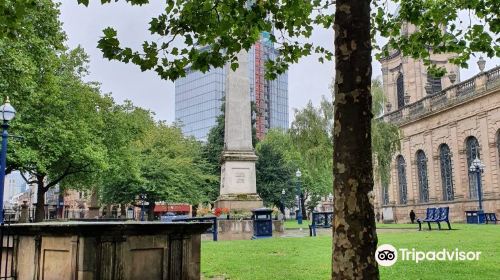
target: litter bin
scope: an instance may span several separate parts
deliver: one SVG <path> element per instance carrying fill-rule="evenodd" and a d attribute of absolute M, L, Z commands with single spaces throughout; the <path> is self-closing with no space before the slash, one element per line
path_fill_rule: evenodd
<path fill-rule="evenodd" d="M 258 208 L 253 210 L 252 209 L 253 216 L 252 214 L 253 226 L 253 234 L 252 239 L 265 238 L 272 237 L 272 209 L 266 208 Z"/>
<path fill-rule="evenodd" d="M 478 211 L 465 211 L 466 215 L 466 220 L 467 224 L 480 224 L 485 223 L 485 218 L 484 211 L 480 210 Z"/>

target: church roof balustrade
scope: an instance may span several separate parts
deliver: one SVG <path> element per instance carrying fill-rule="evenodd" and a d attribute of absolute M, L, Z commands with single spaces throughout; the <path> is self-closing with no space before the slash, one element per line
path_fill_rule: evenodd
<path fill-rule="evenodd" d="M 484 94 L 490 93 L 496 90 L 500 90 L 500 65 L 488 71 L 482 72 L 469 79 L 446 88 L 441 91 L 423 98 L 418 101 L 408 104 L 397 110 L 384 114 L 383 119 L 389 122 L 400 125 L 414 121 L 428 114 L 434 113 L 453 106 L 460 103 L 473 99 Z"/>

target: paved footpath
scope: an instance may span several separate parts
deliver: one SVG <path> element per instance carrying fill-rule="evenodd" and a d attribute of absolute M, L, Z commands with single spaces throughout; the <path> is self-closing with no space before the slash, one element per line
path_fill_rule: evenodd
<path fill-rule="evenodd" d="M 309 237 L 309 229 L 310 228 L 307 227 L 300 229 L 286 229 L 285 232 L 280 235 L 280 237 L 288 238 L 295 237 Z M 412 229 L 414 228 L 377 228 L 377 233 L 382 233 L 405 232 L 418 231 L 418 228 Z M 316 230 L 317 236 L 330 235 L 332 234 L 332 229 L 330 228 L 317 228 Z"/>

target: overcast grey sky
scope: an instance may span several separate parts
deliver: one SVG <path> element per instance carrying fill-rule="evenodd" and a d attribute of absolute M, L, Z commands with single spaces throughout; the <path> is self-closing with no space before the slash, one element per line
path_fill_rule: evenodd
<path fill-rule="evenodd" d="M 153 16 L 157 16 L 162 9 L 163 1 L 151 1 L 155 4 L 132 7 L 123 1 L 102 6 L 98 1 L 92 1 L 88 8 L 78 4 L 76 0 L 63 0 L 61 7 L 61 20 L 68 37 L 68 46 L 73 48 L 80 44 L 90 56 L 90 73 L 89 80 L 100 82 L 103 92 L 111 92 L 118 102 L 128 99 L 132 100 L 134 104 L 152 110 L 159 120 L 174 121 L 174 87 L 173 82 L 161 80 L 154 72 L 141 72 L 136 65 L 110 61 L 103 58 L 101 53 L 96 46 L 104 28 L 111 26 L 117 29 L 119 38 L 124 45 L 136 47 L 141 45 L 143 41 L 149 38 L 148 23 Z M 289 72 L 289 96 L 290 122 L 293 117 L 293 108 L 301 108 L 311 99 L 315 105 L 319 103 L 322 95 L 329 95 L 329 85 L 332 79 L 334 68 L 333 63 L 329 62 L 323 64 L 319 63 L 315 57 L 308 57 L 291 66 Z M 312 41 L 327 47 L 333 46 L 333 31 L 321 29 L 316 31 Z M 474 59 L 470 65 L 470 69 L 462 69 L 461 74 L 462 80 L 466 79 L 478 72 Z M 379 62 L 373 62 L 374 77 L 381 75 Z M 486 70 L 500 63 L 499 59 L 487 60 Z"/>

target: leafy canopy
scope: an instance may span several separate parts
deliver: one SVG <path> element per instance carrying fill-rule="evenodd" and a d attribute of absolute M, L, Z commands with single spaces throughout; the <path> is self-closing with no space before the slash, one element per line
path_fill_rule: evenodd
<path fill-rule="evenodd" d="M 381 81 L 377 79 L 372 81 L 372 98 L 373 96 L 372 111 L 376 117 L 372 121 L 372 127 L 371 131 L 372 141 L 372 150 L 375 155 L 376 164 L 375 167 L 375 175 L 381 182 L 383 186 L 387 186 L 389 184 L 390 176 L 390 168 L 393 155 L 400 149 L 400 140 L 401 136 L 399 128 L 395 125 L 384 121 L 381 117 L 383 114 L 384 94 Z"/>
<path fill-rule="evenodd" d="M 257 192 L 263 200 L 266 205 L 282 207 L 282 199 L 285 207 L 292 207 L 295 203 L 295 195 L 296 195 L 294 178 L 298 162 L 290 159 L 293 157 L 298 157 L 298 154 L 290 155 L 295 152 L 292 145 L 286 145 L 291 144 L 291 140 L 289 134 L 279 129 L 270 129 L 267 133 L 264 139 L 259 142 L 256 147 L 256 152 L 258 159 L 256 166 L 256 170 Z M 282 196 L 282 190 L 285 190 L 285 194 Z"/>
<path fill-rule="evenodd" d="M 270 79 L 287 69 L 289 64 L 296 63 L 302 57 L 315 53 L 320 54 L 319 60 L 332 59 L 334 54 L 323 46 L 315 45 L 310 39 L 315 28 L 320 27 L 328 29 L 333 28 L 333 6 L 336 1 L 328 0 L 298 1 L 278 0 L 271 1 L 259 0 L 252 1 L 242 0 L 215 1 L 208 0 L 167 0 L 163 11 L 149 22 L 149 30 L 155 39 L 143 42 L 141 51 L 120 45 L 117 31 L 111 27 L 106 28 L 98 45 L 106 58 L 138 65 L 142 71 L 154 70 L 164 79 L 174 80 L 185 75 L 185 67 L 203 71 L 222 66 L 229 62 L 233 68 L 239 66 L 235 55 L 243 49 L 248 50 L 259 38 L 262 32 L 268 33 L 271 41 L 276 45 L 280 53 L 276 60 L 267 62 L 267 74 Z M 386 48 L 377 47 L 380 55 L 387 55 L 390 49 L 397 49 L 402 51 L 404 55 L 423 59 L 436 74 L 442 74 L 444 70 L 430 64 L 430 54 L 452 52 L 457 54 L 451 61 L 464 66 L 473 52 L 484 52 L 489 57 L 500 56 L 499 38 L 500 22 L 498 15 L 500 5 L 497 0 L 450 1 L 446 0 L 377 0 L 371 1 L 373 8 L 371 16 L 373 41 L 378 35 L 390 39 Z M 126 0 L 133 5 L 145 5 L 151 1 L 145 0 Z M 408 24 L 417 27 L 417 31 L 410 34 L 404 31 Z M 90 0 L 78 0 L 80 4 L 88 5 Z M 108 3 L 112 0 L 101 0 L 101 3 Z M 464 20 L 464 15 L 470 18 Z"/>
<path fill-rule="evenodd" d="M 331 192 L 331 188 L 333 179 L 332 173 L 333 163 L 332 157 L 333 151 L 332 126 L 333 122 L 333 102 L 327 101 L 324 96 L 319 107 L 314 107 L 311 101 L 302 110 L 295 110 L 294 120 L 289 131 L 291 140 L 296 150 L 300 155 L 300 160 L 299 165 L 303 175 L 302 176 L 303 186 L 307 193 L 323 196 L 327 196 Z"/>

